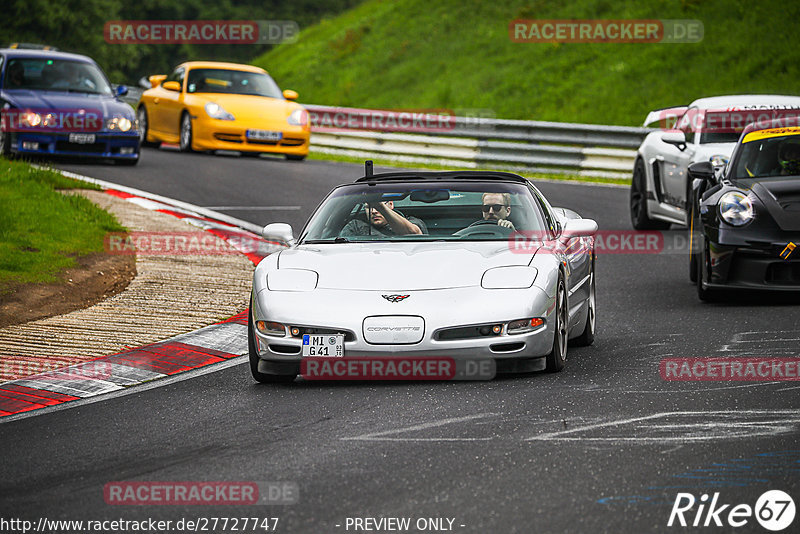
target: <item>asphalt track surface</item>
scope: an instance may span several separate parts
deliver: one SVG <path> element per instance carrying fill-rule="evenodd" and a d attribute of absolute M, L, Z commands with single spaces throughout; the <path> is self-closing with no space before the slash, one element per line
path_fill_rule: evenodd
<path fill-rule="evenodd" d="M 714 304 L 701 304 L 687 278 L 687 257 L 673 254 L 604 254 L 597 261 L 598 334 L 593 347 L 571 348 L 564 372 L 503 377 L 490 382 L 416 383 L 298 383 L 271 386 L 255 384 L 245 363 L 151 389 L 0 425 L 3 475 L 0 479 L 0 516 L 33 519 L 171 519 L 207 517 L 279 517 L 277 532 L 356 532 L 345 528 L 347 517 L 383 517 L 452 518 L 455 532 L 578 532 L 729 531 L 731 527 L 666 527 L 677 492 L 720 494 L 719 503 L 754 505 L 763 492 L 778 488 L 800 499 L 800 384 L 796 382 L 673 382 L 659 377 L 659 360 L 668 357 L 748 356 L 797 356 L 800 351 L 800 311 L 794 298 L 772 299 L 757 294 Z M 146 149 L 137 168 L 63 163 L 65 169 L 204 206 L 256 223 L 289 222 L 297 229 L 331 187 L 362 175 L 360 165 L 182 154 Z M 103 500 L 103 486 L 110 481 L 289 481 L 299 485 L 299 503 L 279 506 L 109 506 Z M 597 220 L 602 229 L 629 229 L 626 189 L 550 182 L 538 184 L 554 205 L 569 207 Z M 764 532 L 753 517 L 740 532 Z M 697 506 L 686 516 L 691 525 Z"/>

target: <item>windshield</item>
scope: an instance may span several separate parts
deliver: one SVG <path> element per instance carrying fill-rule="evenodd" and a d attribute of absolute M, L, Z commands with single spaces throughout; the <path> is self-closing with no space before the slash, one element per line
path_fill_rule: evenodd
<path fill-rule="evenodd" d="M 3 83 L 5 89 L 26 89 L 71 92 L 94 94 L 111 95 L 112 91 L 104 75 L 96 65 L 83 62 L 51 58 L 11 58 L 8 63 Z"/>
<path fill-rule="evenodd" d="M 541 233 L 545 227 L 540 209 L 527 187 L 521 184 L 489 183 L 435 183 L 418 183 L 365 185 L 357 184 L 340 187 L 333 191 L 313 216 L 300 239 L 300 243 L 386 241 L 506 241 L 513 231 Z"/>
<path fill-rule="evenodd" d="M 757 136 L 754 140 L 743 142 L 736 160 L 733 177 L 737 179 L 786 176 L 795 179 L 800 175 L 800 135 L 782 135 L 758 138 L 758 135 L 763 133 L 758 131 L 747 135 L 745 139 L 750 136 Z"/>
<path fill-rule="evenodd" d="M 251 95 L 275 98 L 284 98 L 278 86 L 270 76 L 264 73 L 222 69 L 193 69 L 188 74 L 187 93 L 217 93 Z"/>

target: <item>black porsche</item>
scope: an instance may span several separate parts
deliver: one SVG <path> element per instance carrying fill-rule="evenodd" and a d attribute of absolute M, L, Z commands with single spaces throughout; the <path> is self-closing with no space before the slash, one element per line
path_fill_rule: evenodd
<path fill-rule="evenodd" d="M 694 193 L 690 201 L 691 227 L 690 279 L 696 283 L 700 300 L 710 300 L 724 290 L 743 289 L 782 291 L 800 291 L 800 125 L 795 118 L 748 125 L 742 133 L 729 162 L 724 168 L 716 169 L 708 162 L 697 162 L 689 167 Z"/>

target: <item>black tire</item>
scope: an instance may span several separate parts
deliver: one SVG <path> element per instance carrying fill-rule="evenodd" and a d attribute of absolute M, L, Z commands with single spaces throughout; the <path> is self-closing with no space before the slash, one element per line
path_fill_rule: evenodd
<path fill-rule="evenodd" d="M 551 372 L 559 372 L 564 368 L 567 354 L 568 322 L 568 308 L 567 295 L 563 279 L 559 278 L 556 297 L 555 321 L 553 349 L 546 357 L 546 371 Z"/>
<path fill-rule="evenodd" d="M 180 151 L 185 152 L 193 152 L 192 143 L 193 136 L 191 118 L 189 112 L 185 112 L 181 115 L 181 119 L 179 131 L 179 141 Z"/>
<path fill-rule="evenodd" d="M 589 306 L 586 324 L 584 330 L 580 335 L 572 341 L 572 344 L 576 346 L 591 346 L 594 340 L 596 325 L 596 293 L 595 280 L 594 261 L 590 275 L 590 287 Z"/>
<path fill-rule="evenodd" d="M 0 156 L 8 158 L 12 158 L 11 148 L 11 144 L 10 133 L 2 131 L 2 128 L 0 128 Z M 0 125 L 4 122 L 3 114 L 4 113 L 0 112 Z"/>
<path fill-rule="evenodd" d="M 254 327 L 252 317 L 252 313 L 248 313 L 248 351 L 251 374 L 256 381 L 263 384 L 272 383 L 286 383 L 293 382 L 296 377 L 295 375 L 274 375 L 258 372 L 259 357 L 256 349 L 254 335 L 253 331 Z"/>
<path fill-rule="evenodd" d="M 287 160 L 292 161 L 302 161 L 306 159 L 306 155 L 294 155 L 286 154 L 285 156 Z"/>
<path fill-rule="evenodd" d="M 636 161 L 630 191 L 630 201 L 629 206 L 631 221 L 633 228 L 637 230 L 663 230 L 669 228 L 670 223 L 649 219 L 647 211 L 647 199 L 646 184 L 645 165 L 643 160 L 639 158 Z"/>
<path fill-rule="evenodd" d="M 137 117 L 139 124 L 139 132 L 140 146 L 147 147 L 154 147 L 159 145 L 161 143 L 152 142 L 147 140 L 147 136 L 149 129 L 149 120 L 145 105 L 140 105 L 137 111 Z"/>
<path fill-rule="evenodd" d="M 702 301 L 710 302 L 715 300 L 718 294 L 715 290 L 706 288 L 703 287 L 703 283 L 708 278 L 704 275 L 708 272 L 708 266 L 707 245 L 703 243 L 696 262 L 697 268 L 697 272 L 696 277 L 698 298 Z"/>

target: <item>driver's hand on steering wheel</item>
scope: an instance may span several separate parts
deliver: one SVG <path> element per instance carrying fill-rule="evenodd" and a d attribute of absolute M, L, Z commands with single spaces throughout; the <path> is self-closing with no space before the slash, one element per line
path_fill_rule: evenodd
<path fill-rule="evenodd" d="M 514 224 L 509 220 L 507 219 L 501 219 L 497 221 L 497 225 L 503 227 L 508 228 L 511 230 L 515 230 Z"/>

